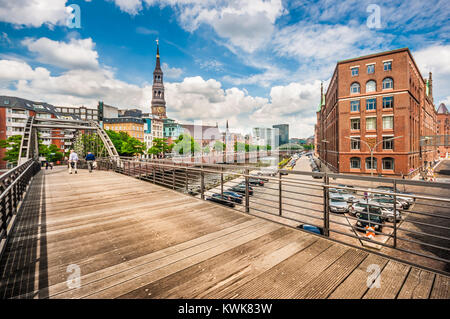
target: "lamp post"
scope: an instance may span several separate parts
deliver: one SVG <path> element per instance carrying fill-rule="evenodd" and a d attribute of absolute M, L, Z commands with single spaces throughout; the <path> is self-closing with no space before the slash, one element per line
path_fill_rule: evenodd
<path fill-rule="evenodd" d="M 326 168 L 328 167 L 327 154 L 327 147 L 323 148 L 325 149 L 325 162 Z M 325 139 L 320 141 L 323 143 L 331 143 L 327 140 Z"/>
<path fill-rule="evenodd" d="M 364 142 L 366 144 L 370 151 L 371 163 L 371 177 L 373 177 L 373 153 L 376 149 L 377 146 L 381 143 L 385 141 L 391 141 L 395 139 L 401 138 L 404 136 L 397 136 L 399 137 L 394 137 L 386 139 L 387 140 L 382 140 L 378 142 L 372 147 L 365 141 L 360 139 L 356 139 L 351 137 L 344 137 L 354 141 Z"/>

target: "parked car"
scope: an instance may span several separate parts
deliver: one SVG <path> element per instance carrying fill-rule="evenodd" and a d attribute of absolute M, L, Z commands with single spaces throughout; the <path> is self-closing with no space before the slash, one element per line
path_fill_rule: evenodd
<path fill-rule="evenodd" d="M 324 233 L 322 228 L 316 226 L 304 224 L 301 224 L 297 226 L 297 228 L 306 230 L 307 231 L 318 234 L 323 235 Z"/>
<path fill-rule="evenodd" d="M 339 213 L 343 213 L 348 212 L 349 207 L 347 201 L 342 197 L 330 197 L 329 202 L 330 211 L 332 212 Z"/>
<path fill-rule="evenodd" d="M 373 210 L 380 214 L 382 216 L 383 220 L 388 220 L 386 221 L 393 222 L 394 220 L 394 214 L 393 209 L 390 209 L 385 207 L 381 207 L 380 204 L 371 200 L 367 201 L 361 200 L 354 203 L 349 208 L 349 212 L 354 215 L 358 213 L 367 212 L 368 205 L 372 210 Z M 397 221 L 401 221 L 401 212 L 397 210 L 396 215 Z"/>
<path fill-rule="evenodd" d="M 237 185 L 228 189 L 230 191 L 236 192 L 238 193 L 245 194 L 245 185 L 240 184 L 238 185 Z M 253 195 L 253 189 L 250 185 L 249 188 L 249 195 Z"/>
<path fill-rule="evenodd" d="M 351 194 L 350 194 L 344 189 L 329 188 L 330 193 L 330 197 L 334 195 L 336 195 L 342 197 L 348 202 L 352 202 L 356 200 L 356 199 L 355 195 Z"/>
<path fill-rule="evenodd" d="M 381 207 L 385 207 L 391 209 L 395 208 L 394 207 L 394 199 L 391 197 L 383 196 L 385 197 L 374 197 L 373 196 L 372 201 L 378 203 Z M 396 203 L 397 210 L 398 209 L 403 209 L 403 206 L 401 202 L 397 200 L 395 203 Z"/>
<path fill-rule="evenodd" d="M 256 178 L 249 178 L 249 184 L 251 185 L 264 186 L 264 181 L 262 179 Z"/>
<path fill-rule="evenodd" d="M 381 215 L 377 209 L 372 209 L 371 207 L 370 211 L 370 215 L 367 211 L 361 213 L 357 213 L 357 215 L 356 215 L 358 219 L 356 223 L 357 229 L 357 230 L 361 231 L 365 231 L 365 227 L 370 226 L 368 227 L 373 227 L 377 232 L 381 232 L 382 228 L 383 220 Z"/>
<path fill-rule="evenodd" d="M 219 194 L 213 194 L 213 195 L 207 198 L 207 200 L 208 200 L 224 205 L 231 207 L 235 207 L 235 205 L 232 201 L 231 203 L 231 198 L 228 196 L 223 195 Z"/>
<path fill-rule="evenodd" d="M 269 179 L 267 178 L 261 177 L 264 175 L 261 171 L 257 171 L 257 172 L 250 173 L 250 176 L 254 176 L 256 178 L 261 180 L 265 182 L 269 182 Z"/>
<path fill-rule="evenodd" d="M 408 203 L 408 209 L 410 205 L 414 204 L 416 198 L 410 197 L 397 196 L 397 199 L 400 200 L 404 201 Z M 375 188 L 378 190 L 389 192 L 392 193 L 394 192 L 394 188 L 390 186 L 379 186 Z M 402 194 L 408 195 L 412 195 L 412 193 L 399 191 L 397 188 L 397 193 Z M 379 195 L 383 195 L 381 194 L 376 194 Z"/>
<path fill-rule="evenodd" d="M 243 196 L 235 192 L 231 191 L 225 191 L 224 190 L 223 195 L 230 197 L 232 201 L 241 204 L 242 202 L 242 200 Z"/>
<path fill-rule="evenodd" d="M 404 198 L 397 196 L 396 198 L 397 202 L 401 204 L 401 208 L 406 209 L 407 209 L 410 207 L 410 203 Z M 390 195 L 380 194 L 373 194 L 373 199 L 386 198 L 391 200 L 393 204 L 394 197 Z"/>
<path fill-rule="evenodd" d="M 356 190 L 342 189 L 341 190 L 346 192 L 350 194 L 357 194 L 357 191 Z M 342 187 L 353 188 L 353 189 L 356 188 L 352 185 L 338 184 L 338 186 Z"/>

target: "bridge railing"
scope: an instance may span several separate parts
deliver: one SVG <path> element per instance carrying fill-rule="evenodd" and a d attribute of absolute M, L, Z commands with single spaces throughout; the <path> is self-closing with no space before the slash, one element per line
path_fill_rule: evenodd
<path fill-rule="evenodd" d="M 256 175 L 258 169 L 254 167 L 235 165 L 201 164 L 194 166 L 189 163 L 172 163 L 164 161 L 123 160 L 117 161 L 103 159 L 98 161 L 98 169 L 110 170 L 166 187 L 202 199 L 227 205 L 236 210 L 286 225 L 312 231 L 321 236 L 366 250 L 374 251 L 382 255 L 448 273 L 450 261 L 450 184 L 409 180 L 288 170 L 281 170 L 274 176 L 266 176 Z M 227 192 L 232 191 L 243 196 L 239 197 Z"/>
<path fill-rule="evenodd" d="M 0 177 L 0 258 L 2 254 L 10 233 L 13 227 L 17 213 L 22 203 L 26 191 L 33 177 L 40 169 L 40 165 L 35 160 L 31 159 L 12 169 L 1 176 Z"/>

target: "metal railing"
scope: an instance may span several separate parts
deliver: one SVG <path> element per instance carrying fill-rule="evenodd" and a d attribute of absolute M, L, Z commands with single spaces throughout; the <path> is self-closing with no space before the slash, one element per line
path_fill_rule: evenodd
<path fill-rule="evenodd" d="M 157 160 L 136 160 L 122 159 L 118 162 L 113 160 L 99 159 L 98 169 L 111 170 L 203 199 L 229 206 L 235 210 L 253 215 L 286 225 L 299 228 L 309 225 L 322 236 L 356 247 L 372 251 L 384 256 L 427 267 L 449 274 L 450 250 L 450 184 L 387 178 L 300 171 L 280 170 L 276 176 L 256 176 L 257 167 L 231 165 L 179 163 Z M 229 191 L 242 195 L 239 197 L 232 195 Z"/>
<path fill-rule="evenodd" d="M 10 233 L 13 228 L 17 213 L 23 201 L 26 190 L 33 176 L 40 170 L 40 166 L 34 159 L 30 159 L 22 164 L 10 170 L 1 176 L 0 177 L 0 259 L 1 257 Z"/>

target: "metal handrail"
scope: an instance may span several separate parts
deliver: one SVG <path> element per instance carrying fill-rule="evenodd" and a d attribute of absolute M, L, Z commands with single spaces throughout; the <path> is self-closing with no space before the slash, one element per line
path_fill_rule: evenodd
<path fill-rule="evenodd" d="M 447 228 L 443 226 L 438 230 L 442 233 L 434 233 L 405 229 L 405 224 L 409 223 L 432 227 L 437 226 L 424 221 L 408 220 L 403 215 L 402 220 L 397 221 L 396 213 L 393 213 L 393 220 L 389 224 L 384 221 L 388 216 L 383 217 L 383 222 L 371 220 L 370 216 L 375 215 L 371 211 L 367 212 L 369 220 L 364 223 L 374 226 L 379 225 L 386 229 L 384 233 L 378 230 L 373 231 L 378 236 L 384 236 L 373 240 L 357 235 L 356 230 L 365 231 L 363 227 L 350 223 L 363 220 L 359 217 L 345 216 L 346 222 L 339 219 L 340 214 L 330 211 L 330 188 L 347 190 L 361 195 L 365 192 L 389 196 L 394 199 L 393 212 L 397 212 L 396 201 L 399 197 L 411 198 L 426 202 L 430 201 L 439 202 L 446 205 L 438 206 L 430 203 L 430 207 L 436 206 L 442 209 L 449 209 L 450 198 L 446 197 L 430 196 L 423 194 L 406 194 L 361 186 L 349 187 L 329 183 L 329 176 L 341 177 L 335 174 L 322 173 L 324 179 L 319 182 L 286 178 L 280 175 L 275 177 L 263 176 L 273 184 L 264 188 L 270 192 L 265 199 L 263 193 L 255 193 L 257 196 L 248 196 L 249 185 L 249 178 L 258 178 L 258 176 L 250 175 L 250 171 L 256 169 L 252 167 L 229 165 L 205 164 L 201 166 L 193 166 L 188 163 L 175 163 L 156 161 L 144 161 L 130 160 L 121 158 L 119 161 L 107 160 L 103 162 L 103 168 L 108 169 L 177 190 L 205 199 L 213 194 L 220 194 L 224 191 L 224 184 L 231 185 L 234 181 L 224 180 L 223 175 L 230 175 L 236 178 L 243 178 L 245 185 L 245 193 L 242 198 L 242 204 L 236 204 L 234 209 L 260 217 L 262 213 L 278 218 L 280 223 L 294 222 L 313 225 L 323 228 L 324 234 L 327 238 L 346 244 L 350 244 L 340 236 L 334 239 L 335 235 L 343 235 L 357 239 L 361 242 L 371 242 L 389 248 L 417 256 L 424 257 L 440 262 L 450 262 L 441 256 L 421 251 L 427 247 L 442 250 L 448 254 L 448 242 L 450 238 L 445 232 Z M 358 176 L 354 180 L 375 180 L 384 184 L 393 182 L 394 190 L 398 189 L 399 180 L 375 177 L 362 179 Z M 398 240 L 415 244 L 422 245 L 421 249 L 404 248 L 404 243 L 399 245 Z M 286 171 L 293 175 L 313 176 L 318 174 L 311 172 Z M 421 215 L 429 217 L 446 217 L 443 213 L 435 215 L 428 211 Z M 309 195 L 303 190 L 309 186 L 317 191 Z M 412 235 L 418 235 L 425 237 L 419 240 L 405 238 Z M 428 237 L 432 240 L 444 240 L 445 244 L 433 242 L 427 242 Z M 205 186 L 205 178 L 211 178 L 211 186 Z M 425 182 L 428 187 L 434 187 L 435 183 Z M 319 189 L 323 190 L 322 197 L 316 193 Z M 309 196 L 300 200 L 296 195 Z M 323 226 L 317 226 L 318 220 L 322 220 Z M 355 176 L 345 175 L 345 180 Z M 418 261 L 406 262 L 416 265 Z M 411 213 L 420 215 L 420 212 L 411 211 Z M 369 206 L 383 206 L 369 203 Z M 315 202 L 316 198 L 324 198 L 323 202 L 319 199 Z M 419 202 L 420 206 L 428 203 Z M 318 207 L 323 207 L 323 210 L 317 210 Z M 301 211 L 295 207 L 306 209 Z M 231 199 L 224 201 L 231 203 Z"/>

